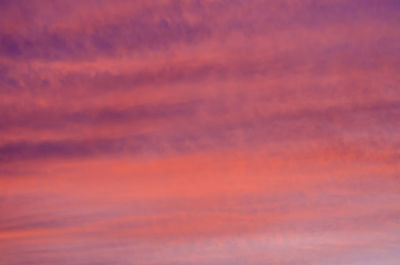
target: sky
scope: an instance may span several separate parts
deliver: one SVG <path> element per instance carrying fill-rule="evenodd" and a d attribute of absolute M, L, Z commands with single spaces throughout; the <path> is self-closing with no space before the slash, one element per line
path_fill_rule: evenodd
<path fill-rule="evenodd" d="M 400 255 L 400 0 L 135 0 L 0 0 L 0 265 L 348 265 L 399 265 Z"/>

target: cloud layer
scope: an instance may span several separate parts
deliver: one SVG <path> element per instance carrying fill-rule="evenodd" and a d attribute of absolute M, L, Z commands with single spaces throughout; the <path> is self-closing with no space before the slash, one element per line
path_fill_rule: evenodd
<path fill-rule="evenodd" d="M 100 264 L 181 265 L 194 264 L 267 264 L 276 265 L 313 264 L 342 265 L 397 264 L 400 257 L 400 165 L 400 33 L 399 0 L 274 1 L 242 0 L 190 0 L 124 1 L 82 0 L 78 1 L 0 0 L 0 265 Z"/>

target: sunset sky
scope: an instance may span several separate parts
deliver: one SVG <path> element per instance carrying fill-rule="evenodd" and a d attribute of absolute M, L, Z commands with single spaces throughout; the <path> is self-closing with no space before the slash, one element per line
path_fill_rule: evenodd
<path fill-rule="evenodd" d="M 400 265 L 400 0 L 109 0 L 0 0 L 0 265 Z"/>

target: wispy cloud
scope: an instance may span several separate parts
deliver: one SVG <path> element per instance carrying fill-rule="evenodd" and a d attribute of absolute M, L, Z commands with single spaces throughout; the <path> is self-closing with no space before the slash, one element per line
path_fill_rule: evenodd
<path fill-rule="evenodd" d="M 276 1 L 170 0 L 145 1 L 61 0 L 0 0 L 0 265 L 41 264 L 146 264 L 150 265 L 203 264 L 333 264 L 397 264 L 399 259 L 399 217 L 400 99 L 399 0 Z"/>

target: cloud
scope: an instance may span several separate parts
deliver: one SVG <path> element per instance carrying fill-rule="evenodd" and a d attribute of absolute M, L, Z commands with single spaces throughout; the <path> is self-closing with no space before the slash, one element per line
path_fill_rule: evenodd
<path fill-rule="evenodd" d="M 0 263 L 5 265 L 36 264 L 118 264 L 166 265 L 171 264 L 282 264 L 397 264 L 399 239 L 399 132 L 400 127 L 399 52 L 399 0 L 299 0 L 291 1 L 231 0 L 130 1 L 80 0 L 0 0 Z"/>

